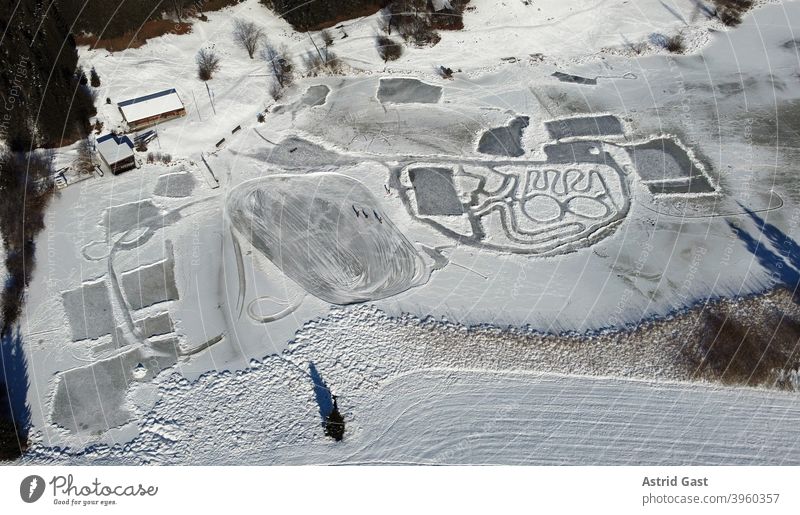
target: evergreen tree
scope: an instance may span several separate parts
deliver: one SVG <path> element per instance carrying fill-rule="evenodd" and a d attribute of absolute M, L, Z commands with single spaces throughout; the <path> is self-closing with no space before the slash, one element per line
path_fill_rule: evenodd
<path fill-rule="evenodd" d="M 95 114 L 92 97 L 82 72 L 78 72 L 76 47 L 58 3 L 52 3 L 45 0 L 0 0 L 0 27 L 4 27 L 5 36 L 0 45 L 0 89 L 5 107 L 4 120 L 0 121 L 0 134 L 10 145 L 12 151 L 29 151 L 36 146 L 53 147 L 77 140 L 80 135 L 75 131 L 78 124 L 88 133 L 88 119 Z"/>
<path fill-rule="evenodd" d="M 100 78 L 94 67 L 92 67 L 90 71 L 90 82 L 92 87 L 95 88 L 99 87 L 101 84 Z"/>
<path fill-rule="evenodd" d="M 326 419 L 325 430 L 325 435 L 330 437 L 337 441 L 341 441 L 343 439 L 345 430 L 345 422 L 343 417 L 338 410 L 337 398 L 334 394 L 333 399 L 333 409 Z"/>
<path fill-rule="evenodd" d="M 75 75 L 78 81 L 78 82 L 81 86 L 85 86 L 88 84 L 88 80 L 84 71 L 82 67 L 78 66 L 76 70 Z"/>

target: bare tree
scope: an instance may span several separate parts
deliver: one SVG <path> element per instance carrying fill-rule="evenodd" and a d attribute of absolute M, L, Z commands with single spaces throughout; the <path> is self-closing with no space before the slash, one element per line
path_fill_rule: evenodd
<path fill-rule="evenodd" d="M 325 47 L 329 47 L 333 45 L 334 43 L 334 39 L 330 32 L 326 29 L 323 29 L 320 34 L 320 35 L 325 46 Z"/>
<path fill-rule="evenodd" d="M 383 15 L 384 30 L 391 35 L 393 26 L 406 42 L 408 42 L 417 46 L 432 46 L 437 44 L 441 38 L 434 28 L 433 18 L 428 9 L 428 0 L 396 0 L 387 6 L 387 11 Z"/>
<path fill-rule="evenodd" d="M 277 48 L 266 41 L 262 49 L 261 56 L 273 73 L 274 80 L 270 88 L 270 94 L 273 99 L 277 100 L 283 96 L 283 92 L 286 87 L 290 86 L 294 79 L 293 72 L 293 65 L 291 61 L 288 57 L 288 52 L 285 46 Z"/>
<path fill-rule="evenodd" d="M 333 51 L 327 51 L 324 58 L 319 52 L 309 51 L 303 58 L 303 60 L 308 76 L 315 76 L 327 74 L 334 75 L 342 74 L 343 63 Z"/>
<path fill-rule="evenodd" d="M 712 0 L 716 8 L 716 16 L 719 18 L 721 22 L 727 26 L 736 26 L 740 24 L 743 16 L 755 3 L 751 0 Z"/>
<path fill-rule="evenodd" d="M 77 158 L 73 162 L 73 166 L 81 175 L 88 175 L 93 173 L 94 169 L 94 165 L 92 157 L 92 149 L 88 139 L 88 138 L 81 140 L 78 149 Z"/>
<path fill-rule="evenodd" d="M 211 79 L 213 75 L 219 68 L 219 64 L 220 60 L 213 50 L 204 48 L 199 50 L 196 56 L 196 60 L 198 67 L 198 76 L 200 80 L 207 81 Z"/>
<path fill-rule="evenodd" d="M 270 85 L 269 89 L 269 93 L 272 98 L 277 101 L 283 97 L 284 90 L 277 81 L 273 81 Z"/>
<path fill-rule="evenodd" d="M 403 54 L 403 48 L 401 44 L 384 35 L 378 34 L 380 35 L 376 35 L 376 46 L 380 57 L 386 62 L 397 59 Z"/>
<path fill-rule="evenodd" d="M 680 33 L 667 38 L 665 47 L 669 52 L 674 53 L 683 53 L 685 49 L 684 40 L 682 35 Z"/>
<path fill-rule="evenodd" d="M 182 22 L 184 14 L 185 5 L 184 4 L 184 0 L 171 0 L 172 9 L 179 22 Z"/>
<path fill-rule="evenodd" d="M 277 48 L 272 45 L 268 42 L 266 42 L 261 52 L 262 57 L 270 68 L 276 81 L 281 88 L 288 87 L 293 81 L 293 65 L 291 61 L 287 56 L 287 51 L 285 47 Z"/>
<path fill-rule="evenodd" d="M 246 49 L 251 59 L 254 57 L 255 52 L 261 42 L 265 37 L 265 31 L 253 22 L 237 19 L 234 23 L 234 38 L 237 44 Z"/>

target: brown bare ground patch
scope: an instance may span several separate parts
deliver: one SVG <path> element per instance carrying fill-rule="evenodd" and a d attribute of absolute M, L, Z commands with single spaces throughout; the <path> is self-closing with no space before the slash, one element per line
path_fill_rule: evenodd
<path fill-rule="evenodd" d="M 683 355 L 694 370 L 693 375 L 730 384 L 792 388 L 788 376 L 800 368 L 800 319 L 797 315 L 793 300 L 786 294 L 772 295 L 772 302 L 761 300 L 746 301 L 742 303 L 722 302 L 707 306 L 694 313 L 695 322 L 694 327 L 683 349 Z M 741 309 L 747 304 L 750 309 Z"/>
<path fill-rule="evenodd" d="M 445 362 L 450 369 L 465 368 L 492 370 L 524 370 L 562 374 L 643 379 L 649 381 L 675 381 L 792 390 L 800 390 L 797 374 L 800 356 L 796 350 L 800 336 L 800 306 L 787 289 L 777 289 L 767 293 L 746 298 L 713 300 L 662 319 L 647 320 L 628 328 L 585 335 L 573 333 L 551 334 L 504 327 L 467 327 L 448 322 L 414 319 L 410 325 L 387 317 L 381 324 L 399 324 L 408 332 L 392 337 L 410 343 L 424 341 L 425 362 L 438 365 Z"/>
<path fill-rule="evenodd" d="M 147 40 L 167 34 L 186 34 L 192 31 L 192 24 L 184 22 L 177 22 L 160 19 L 147 21 L 137 30 L 127 32 L 120 36 L 112 38 L 103 38 L 94 36 L 80 35 L 75 38 L 77 45 L 88 45 L 93 49 L 102 48 L 112 52 L 119 51 L 129 48 L 138 48 L 145 44 Z"/>

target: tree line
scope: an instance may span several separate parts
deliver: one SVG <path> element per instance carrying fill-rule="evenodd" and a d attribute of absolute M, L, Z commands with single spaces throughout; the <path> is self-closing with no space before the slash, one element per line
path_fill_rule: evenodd
<path fill-rule="evenodd" d="M 78 53 L 61 5 L 41 0 L 0 0 L 0 140 L 0 233 L 5 256 L 5 276 L 0 298 L 0 391 L 0 459 L 12 459 L 21 454 L 26 446 L 29 417 L 25 402 L 28 387 L 23 346 L 16 327 L 34 267 L 36 237 L 44 227 L 44 211 L 54 193 L 50 157 L 42 149 L 62 146 L 84 137 L 89 131 L 89 119 L 95 112 L 91 90 L 82 71 L 77 73 Z"/>

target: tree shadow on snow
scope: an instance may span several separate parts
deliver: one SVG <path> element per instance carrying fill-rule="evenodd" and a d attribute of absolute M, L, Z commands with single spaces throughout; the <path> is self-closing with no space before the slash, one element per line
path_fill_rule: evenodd
<path fill-rule="evenodd" d="M 28 436 L 31 420 L 30 407 L 27 402 L 27 394 L 29 387 L 29 380 L 27 368 L 27 360 L 22 345 L 22 338 L 18 331 L 6 331 L 0 339 L 0 460 L 12 460 L 20 457 L 27 447 Z"/>
<path fill-rule="evenodd" d="M 797 242 L 774 225 L 767 222 L 754 212 L 745 208 L 746 213 L 757 227 L 759 231 L 769 244 L 765 244 L 760 237 L 756 238 L 749 234 L 743 229 L 729 221 L 727 223 L 736 236 L 743 242 L 748 251 L 756 257 L 760 265 L 769 271 L 773 280 L 784 286 L 792 292 L 795 302 L 800 301 L 798 290 L 800 282 L 800 246 Z"/>
<path fill-rule="evenodd" d="M 333 410 L 334 406 L 333 398 L 330 390 L 312 361 L 309 365 L 309 371 L 314 387 L 315 398 L 319 408 L 319 412 L 323 423 L 324 424 Z"/>

